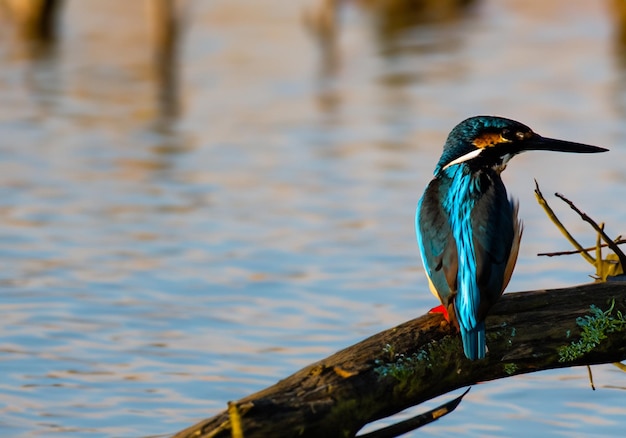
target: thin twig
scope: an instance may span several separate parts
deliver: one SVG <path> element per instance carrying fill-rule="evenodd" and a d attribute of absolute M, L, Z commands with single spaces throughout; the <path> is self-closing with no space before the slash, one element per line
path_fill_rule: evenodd
<path fill-rule="evenodd" d="M 602 248 L 601 246 L 602 242 L 600 233 L 597 233 L 596 240 L 596 263 L 595 265 L 596 269 L 596 273 L 601 279 L 605 279 L 606 277 L 604 274 L 604 269 L 603 265 L 604 261 L 602 257 Z M 600 228 L 604 233 L 604 223 L 599 224 Z M 589 372 L 591 373 L 590 367 Z"/>
<path fill-rule="evenodd" d="M 593 391 L 595 391 L 596 390 L 593 379 L 592 371 L 590 366 L 588 365 L 587 364 L 587 368 L 589 379 L 590 385 Z"/>
<path fill-rule="evenodd" d="M 575 212 L 579 214 L 582 219 L 587 222 L 601 235 L 603 240 L 607 243 L 609 247 L 617 256 L 622 267 L 626 267 L 626 256 L 621 250 L 613 241 L 602 229 L 598 224 L 585 213 L 578 209 L 571 201 L 561 194 L 555 192 L 555 195 L 561 199 L 571 207 Z"/>
<path fill-rule="evenodd" d="M 620 362 L 614 362 L 613 365 L 620 369 L 622 371 L 626 372 L 626 365 Z"/>
<path fill-rule="evenodd" d="M 596 249 L 595 245 L 594 247 L 591 247 L 580 249 L 565 251 L 552 252 L 538 253 L 537 256 L 544 256 L 551 257 L 565 255 L 571 255 L 578 254 L 582 252 L 587 252 Z M 618 236 L 614 241 L 616 245 L 620 245 L 626 243 L 626 239 L 621 239 L 621 236 Z M 610 246 L 604 243 L 603 243 L 601 246 L 602 248 Z"/>
<path fill-rule="evenodd" d="M 538 202 L 543 208 L 547 215 L 567 239 L 580 253 L 590 264 L 595 264 L 595 260 L 585 250 L 574 238 L 566 229 L 557 217 L 543 196 L 539 188 L 538 183 L 535 178 L 535 186 L 536 184 L 535 194 Z"/>

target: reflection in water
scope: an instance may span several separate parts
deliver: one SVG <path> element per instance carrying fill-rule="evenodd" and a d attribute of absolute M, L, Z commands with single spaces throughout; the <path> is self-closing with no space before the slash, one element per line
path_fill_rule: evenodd
<path fill-rule="evenodd" d="M 177 217 L 199 205 L 193 186 L 178 190 L 166 182 L 172 180 L 178 157 L 188 149 L 177 130 L 178 95 L 176 70 L 180 31 L 164 40 L 164 46 L 151 47 L 148 32 L 137 32 L 116 19 L 115 33 L 100 24 L 98 13 L 77 12 L 85 3 L 78 1 L 65 10 L 67 26 L 57 39 L 41 33 L 39 40 L 27 34 L 10 37 L 0 51 L 3 67 L 0 82 L 1 107 L 0 185 L 3 195 L 0 210 L 0 234 L 2 266 L 0 277 L 0 308 L 5 315 L 1 324 L 0 355 L 12 358 L 0 366 L 12 385 L 0 384 L 0 436 L 31 436 L 34 428 L 43 433 L 120 436 L 163 434 L 169 426 L 128 428 L 129 412 L 150 409 L 164 399 L 179 400 L 180 386 L 208 371 L 200 364 L 179 368 L 171 357 L 192 356 L 194 346 L 178 341 L 175 333 L 195 318 L 190 305 L 171 306 L 163 304 L 162 290 L 173 274 L 158 281 L 151 274 L 166 265 L 165 257 L 175 255 Z M 174 419 L 179 415 L 176 402 L 163 407 L 162 415 Z M 200 288 L 188 279 L 186 288 Z M 107 394 L 100 393 L 103 387 L 115 388 Z"/>
<path fill-rule="evenodd" d="M 339 0 L 319 0 L 304 11 L 304 23 L 319 52 L 319 76 L 316 99 L 326 127 L 341 126 L 346 113 L 372 105 L 380 107 L 385 124 L 393 125 L 392 141 L 386 140 L 383 145 L 394 147 L 407 147 L 406 141 L 412 134 L 410 128 L 422 111 L 416 107 L 412 94 L 419 86 L 427 86 L 428 81 L 437 76 L 441 78 L 462 76 L 466 67 L 460 54 L 467 38 L 467 21 L 476 18 L 473 6 L 475 1 L 443 1 L 385 0 L 354 2 L 347 2 Z M 376 75 L 373 79 L 379 87 L 375 92 L 380 93 L 375 102 L 357 102 L 353 83 L 364 74 Z M 376 53 L 382 65 L 360 65 L 353 49 L 345 43 L 349 38 L 360 38 L 364 44 L 371 44 L 369 50 Z M 368 24 L 366 34 L 362 31 L 364 21 Z"/>
<path fill-rule="evenodd" d="M 54 93 L 58 94 L 63 81 L 57 68 L 60 56 L 65 56 L 64 47 L 59 48 L 57 42 L 59 15 L 63 14 L 66 3 L 61 0 L 45 0 L 28 2 L 19 0 L 3 0 L 1 10 L 5 11 L 0 17 L 7 23 L 11 23 L 16 32 L 15 48 L 33 62 L 26 75 L 33 85 L 32 96 L 40 101 L 43 106 L 40 114 L 49 114 L 51 104 L 55 103 Z M 146 0 L 146 11 L 134 8 L 138 20 L 144 19 L 148 25 L 148 38 L 142 42 L 153 55 L 153 68 L 156 92 L 156 105 L 159 115 L 151 126 L 166 137 L 171 145 L 156 148 L 160 151 L 177 149 L 171 141 L 175 135 L 175 125 L 179 110 L 178 72 L 179 68 L 178 54 L 182 32 L 182 24 L 187 18 L 187 2 L 172 0 Z M 109 29 L 86 29 L 87 32 L 105 32 Z M 71 20 L 71 13 L 66 11 L 64 15 L 70 15 L 66 20 Z M 90 65 L 94 74 L 96 69 Z"/>
<path fill-rule="evenodd" d="M 57 24 L 63 1 L 64 0 L 2 0 L 0 3 L 0 19 L 4 14 L 6 19 L 10 20 L 15 28 L 15 31 L 23 38 L 44 44 L 48 44 L 55 40 L 57 36 Z"/>
<path fill-rule="evenodd" d="M 316 43 L 320 58 L 320 78 L 318 98 L 318 103 L 322 111 L 329 114 L 334 113 L 340 103 L 340 97 L 337 89 L 336 78 L 340 64 L 340 58 L 338 44 L 339 21 L 337 15 L 341 3 L 337 0 L 319 0 L 313 7 L 304 10 L 304 24 Z"/>
<path fill-rule="evenodd" d="M 380 45 L 383 49 L 403 36 L 404 32 L 412 31 L 421 26 L 444 25 L 456 22 L 471 11 L 475 0 L 365 0 L 354 4 L 340 0 L 318 0 L 314 5 L 305 10 L 304 17 L 305 23 L 309 29 L 316 37 L 323 52 L 335 52 L 341 25 L 341 16 L 346 15 L 346 9 L 352 7 L 358 7 L 359 12 L 365 13 L 372 23 Z M 325 63 L 335 64 L 332 56 L 324 56 Z"/>
<path fill-rule="evenodd" d="M 158 74 L 159 103 L 162 110 L 163 122 L 167 124 L 167 119 L 174 119 L 179 114 L 178 89 L 179 55 L 183 30 L 182 24 L 189 18 L 184 15 L 186 11 L 180 3 L 175 0 L 153 0 L 148 2 L 149 10 L 149 17 L 151 17 L 152 31 L 154 38 L 156 70 Z"/>
<path fill-rule="evenodd" d="M 616 76 L 616 92 L 614 96 L 616 106 L 621 115 L 623 120 L 626 120 L 626 2 L 616 0 L 610 1 L 610 10 L 614 28 L 613 33 L 615 57 L 618 70 Z M 620 133 L 620 138 L 626 140 L 626 129 Z"/>
<path fill-rule="evenodd" d="M 433 0 L 367 0 L 362 2 L 374 22 L 374 27 L 377 31 L 382 52 L 385 53 L 397 44 L 397 39 L 405 37 L 406 32 L 414 31 L 420 27 L 429 26 L 444 26 L 457 23 L 471 11 L 471 6 L 476 0 L 445 0 L 441 1 Z"/>

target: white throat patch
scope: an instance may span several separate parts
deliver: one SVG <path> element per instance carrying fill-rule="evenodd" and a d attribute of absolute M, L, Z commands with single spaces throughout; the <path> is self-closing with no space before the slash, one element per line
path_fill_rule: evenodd
<path fill-rule="evenodd" d="M 502 158 L 502 162 L 498 165 L 494 167 L 494 169 L 498 174 L 505 170 L 507 165 L 509 161 L 513 156 L 513 154 L 505 154 Z"/>

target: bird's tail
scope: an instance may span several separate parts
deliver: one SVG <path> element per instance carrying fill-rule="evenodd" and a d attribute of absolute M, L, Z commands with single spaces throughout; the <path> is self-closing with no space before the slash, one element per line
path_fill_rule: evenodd
<path fill-rule="evenodd" d="M 484 322 L 481 321 L 476 327 L 469 330 L 464 329 L 462 325 L 461 325 L 460 329 L 463 345 L 465 356 L 471 360 L 481 359 L 485 357 L 486 351 L 486 346 L 485 327 Z"/>

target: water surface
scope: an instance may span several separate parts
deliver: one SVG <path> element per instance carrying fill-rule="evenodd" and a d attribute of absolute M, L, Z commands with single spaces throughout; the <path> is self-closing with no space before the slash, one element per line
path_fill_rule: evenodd
<path fill-rule="evenodd" d="M 190 2 L 171 71 L 160 64 L 143 9 L 124 2 L 66 2 L 56 43 L 41 47 L 20 38 L 5 24 L 0 33 L 0 267 L 0 436 L 136 437 L 173 433 L 225 408 L 225 403 L 258 391 L 306 365 L 370 335 L 424 313 L 436 304 L 427 289 L 413 230 L 414 207 L 430 177 L 448 131 L 459 121 L 474 114 L 498 114 L 525 122 L 544 135 L 610 147 L 611 153 L 593 156 L 528 153 L 512 160 L 504 176 L 509 191 L 519 198 L 526 233 L 509 292 L 586 283 L 592 270 L 581 258 L 537 258 L 537 252 L 570 249 L 534 201 L 534 177 L 547 195 L 560 190 L 616 236 L 625 224 L 621 200 L 626 188 L 626 87 L 620 23 L 610 5 L 596 2 L 476 1 L 467 6 L 408 11 L 372 2 L 341 2 L 333 26 L 320 20 L 319 3 L 263 0 L 251 7 L 243 1 Z M 430 436 L 616 436 L 623 433 L 626 377 L 612 366 L 593 367 L 597 391 L 589 390 L 586 370 L 577 368 L 520 376 L 476 386 L 453 414 L 419 431 Z M 572 232 L 591 245 L 596 237 L 566 206 L 549 198 Z M 418 407 L 422 411 L 442 401 L 437 400 Z"/>

